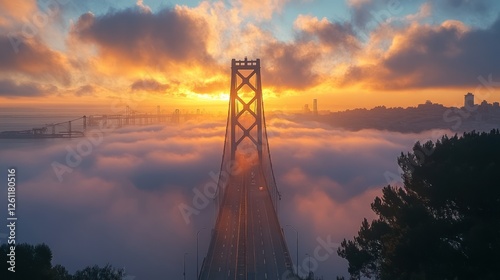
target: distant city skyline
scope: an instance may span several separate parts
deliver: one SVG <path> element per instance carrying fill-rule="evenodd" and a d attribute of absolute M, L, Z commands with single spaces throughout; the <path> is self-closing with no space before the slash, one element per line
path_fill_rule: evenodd
<path fill-rule="evenodd" d="M 440 104 L 447 107 L 460 107 L 464 106 L 464 92 L 453 94 L 453 99 L 449 102 L 443 102 L 435 101 L 440 99 L 415 100 L 416 103 L 406 102 L 402 104 L 391 102 L 376 104 L 372 104 L 366 107 L 353 105 L 352 107 L 345 107 L 339 104 L 335 104 L 335 100 L 319 100 L 316 98 L 309 100 L 303 100 L 308 103 L 299 103 L 295 105 L 287 105 L 277 104 L 275 107 L 273 103 L 265 106 L 267 112 L 280 111 L 292 113 L 303 113 L 307 109 L 310 113 L 314 113 L 314 100 L 318 101 L 318 113 L 325 112 L 338 112 L 355 109 L 370 109 L 381 106 L 389 108 L 395 108 L 400 107 L 404 108 L 415 107 L 421 104 L 431 103 L 434 104 Z M 187 104 L 179 104 L 175 105 L 162 103 L 152 104 L 137 104 L 132 106 L 138 112 L 150 114 L 157 114 L 159 108 L 161 114 L 168 114 L 178 110 L 183 114 L 216 114 L 227 115 L 227 102 L 225 101 L 218 104 L 197 104 L 193 105 Z M 131 104 L 126 99 L 119 105 L 113 102 L 111 106 L 105 103 L 92 105 L 84 104 L 73 104 L 60 107 L 61 112 L 71 112 L 77 115 L 88 114 L 103 114 L 112 112 L 117 113 L 126 114 L 126 104 Z M 0 104 L 4 114 L 19 112 L 38 110 L 44 111 L 58 109 L 61 104 L 35 104 L 31 103 L 23 104 L 8 104 Z M 474 104 L 477 105 L 485 102 L 489 104 L 494 104 L 499 102 L 495 95 L 487 99 L 479 99 L 471 92 L 466 92 L 474 95 Z"/>

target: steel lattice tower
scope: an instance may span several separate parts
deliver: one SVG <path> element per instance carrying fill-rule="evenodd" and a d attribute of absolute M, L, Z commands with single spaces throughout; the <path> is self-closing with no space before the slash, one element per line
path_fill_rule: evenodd
<path fill-rule="evenodd" d="M 230 109 L 231 153 L 231 160 L 235 160 L 235 154 L 239 145 L 243 140 L 248 139 L 254 144 L 258 152 L 259 160 L 262 160 L 263 117 L 262 104 L 262 90 L 260 70 L 260 59 L 253 61 L 248 61 L 245 57 L 245 61 L 240 61 L 232 60 L 231 75 L 230 104 Z M 253 121 L 249 123 L 244 123 L 240 121 L 246 112 L 253 117 Z M 250 96 L 243 97 L 240 92 L 246 85 L 251 91 Z M 237 137 L 236 133 L 238 129 L 242 130 L 244 134 Z M 255 85 L 250 82 L 253 77 L 256 80 Z M 255 134 L 251 134 L 253 130 L 257 130 Z M 240 111 L 238 105 L 243 106 Z M 249 100 L 245 103 L 245 97 Z"/>

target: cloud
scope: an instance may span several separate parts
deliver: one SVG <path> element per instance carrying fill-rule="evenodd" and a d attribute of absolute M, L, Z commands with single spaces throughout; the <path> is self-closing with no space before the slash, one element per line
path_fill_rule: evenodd
<path fill-rule="evenodd" d="M 407 20 L 410 22 L 418 21 L 423 19 L 427 18 L 432 15 L 432 5 L 428 2 L 426 2 L 421 5 L 417 13 L 413 14 L 406 15 L 405 18 Z"/>
<path fill-rule="evenodd" d="M 95 87 L 91 85 L 87 84 L 88 85 L 84 85 L 78 88 L 75 93 L 78 96 L 82 96 L 93 95 L 96 91 Z"/>
<path fill-rule="evenodd" d="M 159 84 L 148 82 L 148 88 L 163 90 L 162 85 L 178 83 L 175 88 L 182 94 L 219 94 L 227 91 L 227 66 L 231 57 L 241 59 L 245 56 L 263 59 L 266 72 L 266 85 L 278 89 L 304 89 L 317 84 L 318 73 L 311 68 L 320 56 L 320 50 L 315 47 L 317 43 L 304 40 L 285 43 L 278 41 L 272 34 L 260 26 L 246 22 L 238 16 L 243 6 L 249 9 L 249 4 L 241 3 L 229 8 L 222 2 L 203 2 L 197 7 L 178 6 L 153 12 L 148 12 L 139 7 L 109 12 L 103 15 L 83 14 L 74 25 L 71 31 L 72 45 L 97 46 L 96 69 L 106 75 L 119 75 L 132 79 L 133 89 L 138 89 L 137 72 L 144 73 L 142 81 L 156 80 Z M 342 34 L 350 32 L 346 26 L 332 24 L 328 26 L 313 26 L 308 36 L 317 37 L 326 48 L 337 50 L 341 48 L 347 49 L 354 44 L 352 34 Z"/>
<path fill-rule="evenodd" d="M 382 1 L 372 0 L 353 0 L 348 2 L 351 9 L 351 21 L 354 26 L 363 30 L 367 27 L 367 25 L 373 18 L 373 14 L 375 10 L 379 10 L 383 5 Z"/>
<path fill-rule="evenodd" d="M 137 0 L 137 1 L 136 5 L 144 12 L 148 13 L 152 13 L 152 11 L 150 7 L 146 5 L 145 5 L 143 0 Z"/>
<path fill-rule="evenodd" d="M 4 18 L 9 19 L 9 21 L 5 21 L 4 25 L 10 25 L 9 22 L 16 21 L 14 22 L 21 21 L 25 18 L 32 16 L 35 11 L 37 11 L 37 1 L 33 0 L 20 1 L 16 2 L 5 0 L 0 0 L 0 19 Z M 0 21 L 0 28 L 2 25 Z"/>
<path fill-rule="evenodd" d="M 143 80 L 138 80 L 136 81 L 130 86 L 132 91 L 136 91 L 141 90 L 146 91 L 163 92 L 171 87 L 167 84 L 163 84 L 153 79 L 141 79 Z"/>
<path fill-rule="evenodd" d="M 66 60 L 64 55 L 49 48 L 42 42 L 35 39 L 26 39 L 20 36 L 12 35 L 4 35 L 0 34 L 0 72 L 10 74 L 25 75 L 33 79 L 44 81 L 51 80 L 66 85 L 70 83 L 71 77 L 66 64 Z"/>
<path fill-rule="evenodd" d="M 368 3 L 373 2 L 370 0 L 347 0 L 347 3 L 349 6 L 358 7 Z"/>
<path fill-rule="evenodd" d="M 414 25 L 406 30 L 401 30 L 395 35 L 391 46 L 384 56 L 379 58 L 376 63 L 364 65 L 355 65 L 351 67 L 345 77 L 344 83 L 360 83 L 372 88 L 383 89 L 397 89 L 445 87 L 476 87 L 480 82 L 477 77 L 499 76 L 500 73 L 497 66 L 500 62 L 500 58 L 496 54 L 500 46 L 500 17 L 493 25 L 484 29 L 469 29 L 460 22 L 456 21 L 446 21 L 441 26 Z"/>
<path fill-rule="evenodd" d="M 86 13 L 80 17 L 73 27 L 71 33 L 73 37 L 84 43 L 92 44 L 98 47 L 100 59 L 107 63 L 112 63 L 116 61 L 120 61 L 121 66 L 135 69 L 145 65 L 153 68 L 166 69 L 172 72 L 179 71 L 168 68 L 175 66 L 179 67 L 183 64 L 212 64 L 212 58 L 207 52 L 206 42 L 208 36 L 203 20 L 191 17 L 180 9 L 172 9 L 166 8 L 155 13 L 147 12 L 140 8 L 129 8 L 124 10 L 113 11 L 101 16 L 96 16 L 90 13 Z"/>
<path fill-rule="evenodd" d="M 279 89 L 303 89 L 316 84 L 318 76 L 313 70 L 315 61 L 321 56 L 319 52 L 306 43 L 302 44 L 290 44 L 279 42 L 267 44 L 262 57 L 267 60 L 266 64 L 268 65 L 266 73 L 266 85 L 277 87 Z"/>
<path fill-rule="evenodd" d="M 177 6 L 173 8 L 166 8 L 152 12 L 138 6 L 131 8 L 110 11 L 102 15 L 96 15 L 89 13 L 82 14 L 70 30 L 70 44 L 72 51 L 79 53 L 84 52 L 88 55 L 79 59 L 87 65 L 86 70 L 104 83 L 114 87 L 118 84 L 124 85 L 134 91 L 143 91 L 163 93 L 167 93 L 172 96 L 194 96 L 199 93 L 218 94 L 222 89 L 212 88 L 210 92 L 199 92 L 199 84 L 216 85 L 213 80 L 218 80 L 227 68 L 229 58 L 224 61 L 226 67 L 222 67 L 212 56 L 213 52 L 218 51 L 218 43 L 213 41 L 212 34 L 217 31 L 217 25 L 213 23 L 213 19 L 205 13 L 207 9 L 221 9 L 215 4 L 202 3 L 203 7 L 190 8 L 185 6 Z M 116 81 L 118 75 L 120 79 Z"/>
<path fill-rule="evenodd" d="M 0 168 L 16 167 L 20 184 L 18 196 L 23 198 L 23 207 L 19 207 L 19 217 L 23 218 L 23 229 L 19 231 L 19 238 L 27 242 L 46 242 L 53 250 L 55 263 L 61 263 L 72 271 L 87 265 L 110 263 L 118 267 L 126 266 L 128 273 L 144 279 L 157 279 L 165 275 L 182 275 L 178 252 L 189 252 L 188 263 L 194 263 L 196 231 L 203 227 L 212 228 L 214 223 L 213 205 L 200 209 L 200 214 L 191 216 L 191 224 L 186 224 L 178 208 L 180 204 L 193 205 L 194 189 L 202 190 L 219 171 L 225 132 L 225 120 L 197 120 L 174 126 L 126 126 L 100 135 L 96 128 L 85 138 L 77 138 L 66 141 L 46 141 L 35 144 L 24 142 L 10 142 L 1 144 Z M 367 130 L 352 132 L 337 130 L 312 122 L 305 123 L 271 118 L 268 122 L 269 141 L 276 180 L 283 197 L 279 211 L 281 225 L 292 224 L 299 230 L 301 238 L 300 245 L 301 254 L 314 250 L 318 236 L 325 239 L 329 234 L 336 243 L 357 233 L 362 217 L 373 217 L 369 204 L 387 182 L 383 172 L 390 171 L 397 174 L 396 158 L 401 151 L 408 151 L 416 140 L 424 141 L 432 133 L 404 134 Z M 317 275 L 334 275 L 346 273 L 346 264 L 336 259 L 333 266 L 321 262 Z M 53 161 L 66 165 L 68 157 L 72 163 L 77 162 L 78 156 L 82 158 L 62 175 L 63 181 L 59 182 L 52 167 Z M 207 231 L 200 235 L 200 256 L 205 256 L 211 234 Z M 290 251 L 295 252 L 294 237 L 286 230 Z M 164 259 L 165 265 L 158 266 L 156 259 Z"/>
<path fill-rule="evenodd" d="M 192 89 L 194 93 L 195 92 L 200 94 L 204 94 L 217 93 L 223 91 L 224 91 L 225 88 L 229 88 L 230 83 L 228 77 L 224 77 L 219 79 L 215 79 L 210 81 L 195 83 Z"/>
<path fill-rule="evenodd" d="M 309 15 L 299 15 L 295 21 L 294 25 L 297 30 L 301 31 L 299 40 L 305 40 L 307 41 L 317 39 L 321 43 L 329 48 L 328 52 L 335 53 L 340 51 L 347 54 L 354 53 L 361 48 L 360 41 L 356 38 L 356 34 L 350 23 L 343 23 L 331 22 L 323 17 L 320 21 L 317 17 L 313 17 Z"/>
<path fill-rule="evenodd" d="M 193 188 L 202 186 L 211 179 L 209 172 L 218 172 L 217 165 L 213 165 L 213 160 L 220 157 L 224 133 L 223 122 L 206 122 L 186 125 L 174 128 L 158 126 L 121 128 L 103 136 L 99 143 L 99 131 L 95 130 L 89 134 L 89 138 L 79 138 L 69 142 L 42 143 L 37 147 L 13 143 L 2 144 L 0 166 L 15 166 L 23 188 L 19 190 L 19 196 L 24 198 L 26 205 L 18 214 L 26 219 L 25 229 L 19 231 L 21 239 L 33 243 L 42 240 L 51 246 L 55 256 L 54 263 L 61 263 L 73 271 L 86 265 L 111 263 L 118 267 L 127 266 L 129 273 L 148 279 L 157 279 L 166 274 L 177 274 L 176 255 L 171 251 L 157 248 L 175 248 L 179 243 L 192 253 L 193 226 L 186 224 L 178 208 L 180 203 L 191 204 Z M 79 155 L 82 160 L 77 166 L 73 165 L 72 171 L 63 174 L 63 181 L 59 182 L 52 167 L 54 161 L 65 165 L 69 153 L 75 161 Z M 130 261 L 131 254 L 146 261 L 139 266 Z M 169 265 L 158 268 L 153 259 L 163 259 Z M 210 217 L 211 211 L 198 215 L 202 219 Z M 90 143 L 91 136 L 95 141 Z M 52 226 L 41 226 L 48 223 Z"/>
<path fill-rule="evenodd" d="M 44 96 L 53 93 L 57 92 L 57 87 L 50 85 L 44 85 L 33 83 L 28 82 L 24 83 L 20 83 L 12 80 L 6 79 L 2 79 L 4 80 L 0 80 L 0 96 L 9 97 L 27 97 Z"/>
<path fill-rule="evenodd" d="M 275 13 L 280 13 L 285 5 L 290 0 L 265 0 L 261 1 L 243 0 L 234 0 L 232 4 L 237 7 L 243 18 L 252 18 L 258 20 L 270 20 Z"/>
<path fill-rule="evenodd" d="M 270 95 L 288 94 L 299 95 L 306 91 L 328 93 L 343 89 L 389 90 L 445 87 L 462 88 L 478 85 L 477 76 L 497 75 L 495 50 L 498 46 L 498 21 L 487 27 L 497 16 L 497 3 L 493 0 L 464 1 L 460 0 L 404 2 L 380 0 L 350 0 L 338 16 L 347 18 L 340 21 L 319 17 L 307 10 L 296 9 L 310 5 L 304 1 L 275 0 L 257 1 L 238 0 L 224 1 L 202 1 L 195 6 L 181 5 L 172 6 L 156 5 L 141 0 L 118 4 L 111 1 L 95 1 L 55 5 L 50 11 L 51 3 L 38 3 L 32 0 L 14 4 L 0 0 L 0 27 L 3 32 L 0 36 L 0 71 L 5 78 L 55 84 L 64 91 L 80 97 L 91 91 L 86 85 L 107 89 L 94 92 L 96 97 L 119 97 L 118 92 L 133 91 L 165 92 L 172 96 L 185 96 L 212 95 L 216 98 L 227 91 L 229 63 L 231 58 L 241 59 L 245 57 L 262 59 L 263 81 Z M 21 27 L 27 23 L 34 25 L 37 32 L 31 39 Z M 48 22 L 37 23 L 35 18 L 48 16 Z"/>

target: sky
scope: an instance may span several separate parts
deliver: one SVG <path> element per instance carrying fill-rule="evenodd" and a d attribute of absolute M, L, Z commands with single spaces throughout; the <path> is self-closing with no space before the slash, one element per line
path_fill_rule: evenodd
<path fill-rule="evenodd" d="M 0 103 L 3 107 L 50 106 L 72 107 L 110 103 L 119 99 L 123 103 L 138 95 L 145 96 L 144 106 L 187 109 L 225 110 L 227 106 L 231 58 L 260 58 L 262 62 L 262 79 L 267 108 L 273 110 L 297 110 L 317 97 L 320 110 L 339 110 L 384 105 L 392 107 L 417 105 L 428 100 L 450 106 L 461 105 L 465 93 L 474 92 L 478 101 L 499 102 L 500 65 L 500 2 L 493 0 L 442 0 L 438 1 L 358 0 L 333 1 L 321 0 L 304 0 L 156 1 L 151 0 L 123 1 L 27 0 L 23 2 L 0 0 Z"/>
<path fill-rule="evenodd" d="M 187 279 L 195 279 L 196 251 L 196 233 L 201 229 L 199 240 L 200 265 L 207 252 L 211 229 L 214 225 L 214 204 L 205 202 L 197 193 L 205 193 L 219 171 L 225 132 L 225 121 L 196 120 L 177 125 L 162 125 L 94 128 L 88 132 L 86 137 L 67 140 L 52 139 L 33 141 L 0 142 L 0 171 L 13 166 L 17 168 L 17 242 L 47 243 L 54 253 L 53 265 L 60 264 L 73 272 L 86 266 L 111 264 L 115 267 L 122 268 L 137 280 L 182 279 L 183 254 L 187 253 Z M 369 205 L 385 186 L 401 184 L 396 158 L 403 152 L 409 151 L 416 141 L 436 140 L 439 136 L 450 131 L 429 131 L 418 134 L 404 134 L 384 131 L 366 130 L 351 132 L 336 129 L 314 122 L 292 122 L 278 117 L 268 120 L 268 134 L 275 177 L 282 196 L 278 211 L 279 218 L 294 262 L 296 255 L 296 234 L 287 224 L 292 225 L 299 233 L 299 264 L 302 272 L 309 270 L 305 254 L 314 255 L 315 248 L 325 242 L 338 244 L 345 238 L 352 238 L 358 231 L 363 218 L 376 218 Z M 332 252 L 312 266 L 316 275 L 330 278 L 339 275 L 347 275 L 347 262 Z M 184 213 L 185 205 L 199 211 L 189 216 Z M 0 243 L 6 242 L 7 232 L 0 230 Z M 0 207 L 8 207 L 2 198 Z"/>

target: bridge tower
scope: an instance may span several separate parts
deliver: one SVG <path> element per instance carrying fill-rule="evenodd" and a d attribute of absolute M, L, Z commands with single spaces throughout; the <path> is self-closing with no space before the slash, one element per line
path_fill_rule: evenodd
<path fill-rule="evenodd" d="M 237 61 L 232 58 L 231 76 L 229 124 L 229 129 L 231 133 L 230 145 L 231 147 L 231 160 L 235 160 L 235 155 L 239 145 L 246 139 L 255 146 L 258 153 L 258 160 L 262 161 L 263 129 L 262 90 L 260 68 L 260 59 L 253 61 L 248 61 L 246 57 L 244 61 Z M 238 135 L 238 130 L 242 130 L 242 134 Z"/>

